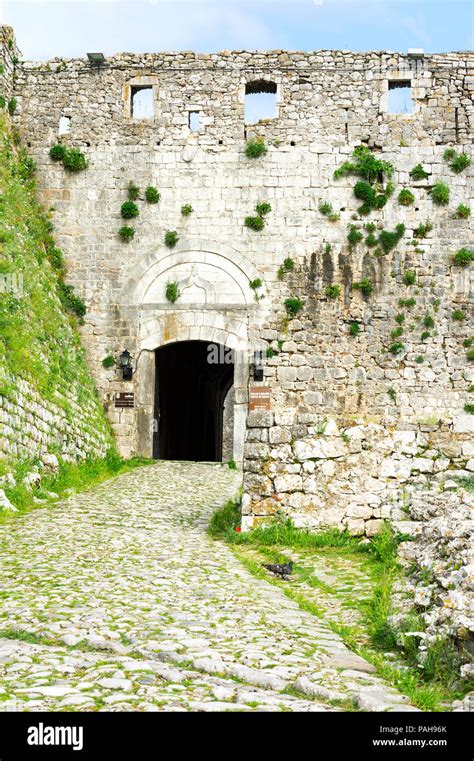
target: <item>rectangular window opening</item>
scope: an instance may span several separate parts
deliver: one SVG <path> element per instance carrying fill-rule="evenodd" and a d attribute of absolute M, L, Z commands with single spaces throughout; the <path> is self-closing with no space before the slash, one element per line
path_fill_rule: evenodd
<path fill-rule="evenodd" d="M 410 81 L 402 80 L 394 80 L 388 82 L 388 113 L 395 114 L 409 114 L 413 113 L 413 105 L 411 83 Z"/>
<path fill-rule="evenodd" d="M 253 124 L 262 120 L 273 119 L 277 117 L 277 85 L 273 82 L 262 80 L 257 80 L 246 84 L 245 93 L 245 124 Z"/>
<path fill-rule="evenodd" d="M 189 128 L 192 132 L 196 132 L 200 130 L 201 125 L 200 118 L 200 112 L 196 111 L 189 111 L 188 116 L 188 124 Z"/>
<path fill-rule="evenodd" d="M 138 119 L 150 119 L 154 116 L 153 99 L 153 90 L 152 86 L 131 86 L 131 117 Z"/>
<path fill-rule="evenodd" d="M 58 133 L 59 135 L 63 135 L 69 133 L 71 128 L 71 117 L 65 116 L 61 116 L 59 122 Z"/>

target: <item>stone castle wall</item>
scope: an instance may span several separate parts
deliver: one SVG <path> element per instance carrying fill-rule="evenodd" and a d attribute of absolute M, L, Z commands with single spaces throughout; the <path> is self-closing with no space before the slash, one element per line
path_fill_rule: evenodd
<path fill-rule="evenodd" d="M 169 341 L 196 339 L 219 342 L 239 350 L 235 374 L 234 457 L 244 463 L 244 526 L 282 510 L 302 525 L 346 524 L 355 532 L 375 532 L 382 517 L 403 518 L 405 484 L 446 479 L 451 471 L 472 471 L 473 416 L 463 411 L 474 376 L 462 342 L 472 334 L 472 270 L 452 266 L 452 253 L 472 240 L 472 223 L 452 216 L 459 203 L 473 204 L 472 168 L 454 175 L 442 157 L 447 145 L 469 152 L 473 121 L 473 56 L 459 53 L 427 56 L 421 60 L 393 53 L 291 52 L 276 51 L 268 53 L 117 55 L 96 70 L 85 60 L 55 59 L 46 63 L 20 63 L 15 80 L 16 123 L 37 164 L 44 202 L 55 210 L 55 230 L 68 262 L 69 278 L 89 306 L 83 333 L 89 360 L 123 453 L 151 454 L 155 349 Z M 351 177 L 334 180 L 333 173 L 362 142 L 395 167 L 396 192 L 384 209 L 361 219 Z M 348 248 L 347 225 L 373 222 L 389 231 L 402 221 L 407 228 L 402 241 L 391 253 L 378 257 L 364 243 Z M 263 79 L 277 87 L 277 117 L 251 126 L 244 123 L 245 84 Z M 127 244 L 119 241 L 120 213 L 129 182 L 158 187 L 162 197 L 157 205 L 140 200 L 134 240 Z M 271 410 L 248 412 L 249 367 L 251 352 L 260 347 L 274 351 L 265 361 L 264 384 L 271 387 Z M 74 176 L 49 159 L 49 148 L 59 140 L 81 149 L 90 161 L 87 170 Z M 411 81 L 414 114 L 387 114 L 388 82 Z M 107 353 L 119 353 L 126 347 L 133 353 L 136 369 L 133 383 L 123 383 L 117 370 L 101 367 Z M 154 118 L 133 119 L 130 100 L 133 87 L 153 87 Z M 273 206 L 261 233 L 248 229 L 243 222 L 261 200 Z M 451 199 L 448 207 L 433 205 L 428 190 L 438 178 L 450 184 Z M 256 135 L 264 137 L 269 153 L 255 160 L 245 158 L 245 140 Z M 389 350 L 398 313 L 404 312 L 403 352 L 393 357 Z M 116 410 L 112 404 L 115 393 L 135 391 L 135 409 Z M 287 320 L 283 301 L 298 296 L 306 303 L 296 319 Z M 169 279 L 180 282 L 182 297 L 173 305 L 166 301 L 163 288 Z M 430 218 L 434 227 L 426 239 L 413 246 L 413 230 Z M 411 187 L 417 201 L 410 207 L 399 206 L 396 195 L 402 187 Z M 341 218 L 332 223 L 318 211 L 321 200 L 330 202 Z M 351 285 L 366 276 L 375 284 L 367 299 Z M 295 269 L 279 281 L 276 271 L 287 256 L 295 260 Z M 173 250 L 164 246 L 164 231 L 177 230 L 180 240 Z M 430 176 L 414 183 L 408 172 L 421 162 Z M 189 111 L 200 112 L 201 130 L 193 133 L 188 126 Z M 324 294 L 327 284 L 339 283 L 342 295 L 333 301 Z M 420 339 L 427 313 L 436 321 L 428 339 Z M 263 299 L 256 300 L 248 281 L 261 278 Z M 70 133 L 58 138 L 59 118 L 70 117 Z M 402 278 L 406 269 L 416 270 L 416 285 L 407 287 Z M 414 296 L 416 305 L 402 310 L 397 301 Z M 458 323 L 451 318 L 453 310 L 464 310 L 466 319 Z M 186 218 L 179 213 L 183 204 L 191 204 L 194 212 Z M 358 337 L 348 333 L 352 320 L 361 325 Z"/>
<path fill-rule="evenodd" d="M 7 26 L 0 26 L 0 93 L 5 99 L 7 103 L 13 94 L 13 85 L 15 64 L 18 59 L 20 54 L 17 46 L 12 28 Z"/>

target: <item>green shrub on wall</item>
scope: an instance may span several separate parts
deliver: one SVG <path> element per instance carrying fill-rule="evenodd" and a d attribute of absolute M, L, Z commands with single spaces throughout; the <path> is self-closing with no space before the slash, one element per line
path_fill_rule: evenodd
<path fill-rule="evenodd" d="M 304 305 L 304 301 L 296 297 L 288 298 L 284 301 L 284 305 L 287 312 L 290 317 L 295 317 L 303 309 Z"/>
<path fill-rule="evenodd" d="M 145 197 L 146 201 L 150 204 L 157 204 L 160 199 L 160 194 L 156 188 L 152 186 L 147 186 L 145 193 Z"/>
<path fill-rule="evenodd" d="M 460 204 L 457 208 L 457 209 L 454 216 L 461 219 L 465 219 L 469 218 L 471 214 L 471 210 L 470 207 L 465 204 Z"/>
<path fill-rule="evenodd" d="M 332 299 L 338 299 L 340 295 L 341 291 L 341 290 L 340 286 L 336 284 L 328 285 L 325 289 L 325 294 L 327 298 Z"/>
<path fill-rule="evenodd" d="M 370 296 L 373 290 L 373 284 L 369 278 L 364 278 L 359 281 L 353 283 L 352 288 L 359 291 L 366 297 Z"/>
<path fill-rule="evenodd" d="M 408 189 L 404 189 L 400 191 L 398 198 L 399 204 L 403 206 L 409 206 L 414 204 L 415 198 L 414 194 Z"/>
<path fill-rule="evenodd" d="M 135 229 L 127 225 L 123 225 L 119 230 L 118 233 L 121 240 L 125 242 L 128 242 L 133 239 L 133 238 L 135 234 Z"/>
<path fill-rule="evenodd" d="M 130 219 L 134 218 L 138 216 L 140 212 L 138 206 L 132 201 L 127 201 L 122 204 L 121 209 L 121 214 L 122 218 L 126 219 Z"/>
<path fill-rule="evenodd" d="M 134 201 L 135 201 L 139 198 L 140 192 L 140 191 L 137 185 L 132 181 L 130 181 L 128 185 L 127 190 L 129 200 Z"/>
<path fill-rule="evenodd" d="M 180 295 L 179 287 L 177 281 L 168 281 L 166 285 L 165 291 L 166 299 L 172 303 L 176 302 Z"/>
<path fill-rule="evenodd" d="M 53 161 L 61 162 L 66 170 L 73 173 L 83 171 L 87 168 L 88 163 L 86 158 L 79 149 L 75 148 L 70 149 L 63 144 L 59 143 L 50 148 L 49 155 Z"/>
<path fill-rule="evenodd" d="M 394 169 L 393 165 L 388 162 L 379 159 L 365 146 L 359 146 L 354 149 L 352 156 L 353 161 L 344 162 L 334 173 L 334 179 L 349 175 L 354 175 L 362 178 L 354 185 L 354 195 L 363 202 L 357 211 L 364 215 L 369 214 L 371 210 L 383 208 L 394 191 L 395 187 L 390 181 L 383 186 L 384 182 L 393 175 Z"/>
<path fill-rule="evenodd" d="M 265 142 L 263 138 L 254 138 L 247 141 L 245 149 L 245 155 L 249 158 L 254 159 L 263 156 L 267 153 L 267 148 Z"/>
<path fill-rule="evenodd" d="M 448 164 L 453 172 L 457 173 L 461 173 L 465 169 L 470 166 L 471 160 L 467 153 L 463 152 L 459 154 L 457 152 L 454 148 L 447 148 L 444 153 L 444 159 Z"/>
<path fill-rule="evenodd" d="M 457 251 L 453 258 L 453 263 L 455 266 L 464 268 L 468 266 L 474 259 L 474 252 L 464 247 Z"/>
<path fill-rule="evenodd" d="M 422 165 L 418 164 L 410 171 L 409 175 L 412 180 L 416 181 L 420 181 L 425 179 L 429 177 L 429 173 L 425 171 Z"/>
<path fill-rule="evenodd" d="M 254 231 L 260 231 L 264 229 L 265 223 L 264 219 L 260 216 L 247 216 L 244 221 L 245 226 Z"/>
<path fill-rule="evenodd" d="M 431 189 L 431 197 L 433 202 L 437 205 L 449 205 L 450 194 L 449 187 L 445 183 L 441 182 L 437 182 Z"/>
<path fill-rule="evenodd" d="M 279 280 L 283 280 L 286 273 L 293 271 L 295 267 L 295 261 L 290 257 L 286 257 L 283 262 L 278 269 L 277 275 Z"/>
<path fill-rule="evenodd" d="M 166 231 L 164 238 L 164 242 L 167 247 L 171 248 L 175 247 L 179 239 L 178 233 L 175 231 Z"/>

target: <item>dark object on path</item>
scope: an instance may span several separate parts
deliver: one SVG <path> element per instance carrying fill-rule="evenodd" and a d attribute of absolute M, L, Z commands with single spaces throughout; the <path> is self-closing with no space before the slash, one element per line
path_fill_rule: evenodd
<path fill-rule="evenodd" d="M 262 564 L 264 568 L 270 571 L 277 576 L 281 576 L 283 578 L 287 578 L 292 573 L 293 569 L 293 560 L 288 563 L 280 564 Z"/>

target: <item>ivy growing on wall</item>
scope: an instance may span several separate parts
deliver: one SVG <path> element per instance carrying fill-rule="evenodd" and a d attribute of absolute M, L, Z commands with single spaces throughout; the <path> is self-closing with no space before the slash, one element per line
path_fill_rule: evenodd
<path fill-rule="evenodd" d="M 359 146 L 354 149 L 352 156 L 353 160 L 343 163 L 334 173 L 334 179 L 349 175 L 354 175 L 362 178 L 354 185 L 354 196 L 363 202 L 357 211 L 364 215 L 369 214 L 372 210 L 383 208 L 394 191 L 395 187 L 392 183 L 386 181 L 394 174 L 394 168 L 392 164 L 377 158 L 366 146 Z"/>

